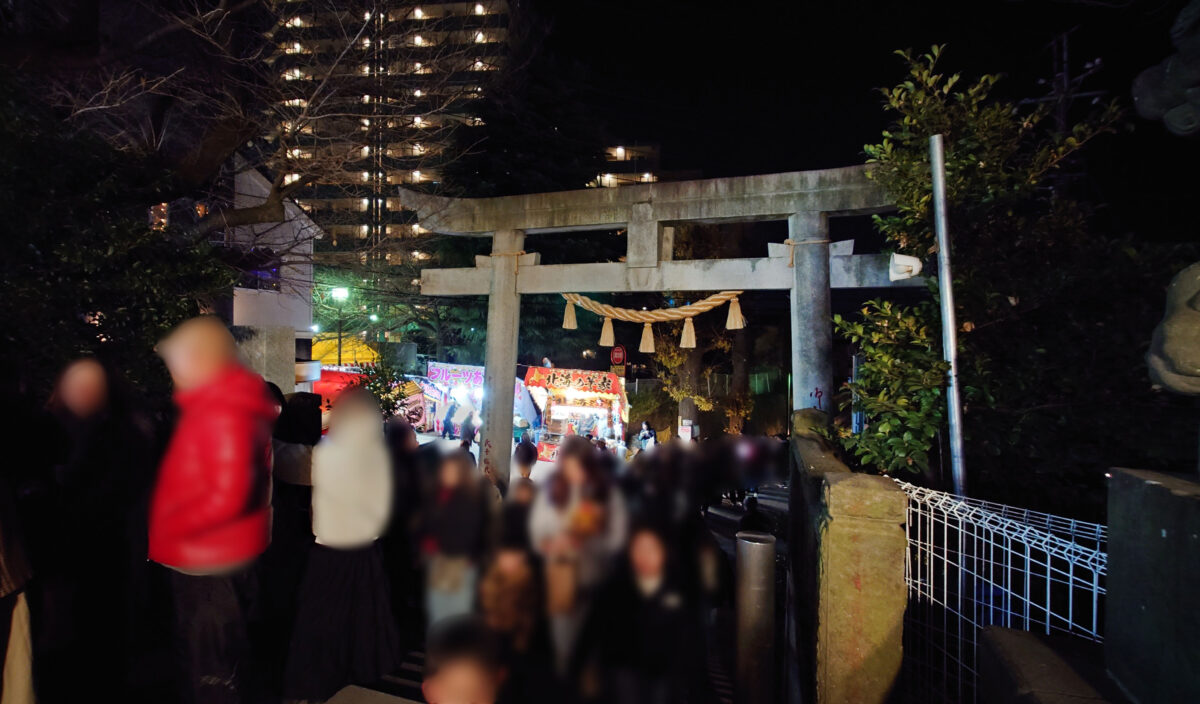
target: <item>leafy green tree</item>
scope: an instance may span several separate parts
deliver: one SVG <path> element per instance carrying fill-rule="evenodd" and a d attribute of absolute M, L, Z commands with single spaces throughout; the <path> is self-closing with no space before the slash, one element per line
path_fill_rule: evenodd
<path fill-rule="evenodd" d="M 848 320 L 839 315 L 834 316 L 835 330 L 858 348 L 865 360 L 859 367 L 856 380 L 848 384 L 855 410 L 865 413 L 870 422 L 862 432 L 855 434 L 845 427 L 838 429 L 837 436 L 842 445 L 862 463 L 885 472 L 904 470 L 926 472 L 945 417 L 946 401 L 942 391 L 948 366 L 942 359 L 936 338 L 938 331 L 927 322 L 936 319 L 936 312 L 928 302 L 911 309 L 888 301 L 870 301 L 862 308 L 858 319 Z"/>
<path fill-rule="evenodd" d="M 1092 225 L 1090 204 L 1075 195 L 1063 172 L 1082 169 L 1079 151 L 1102 135 L 1119 131 L 1122 115 L 1115 105 L 1104 105 L 1063 133 L 1044 125 L 1046 113 L 992 98 L 991 91 L 1000 78 L 990 74 L 971 81 L 939 72 L 940 46 L 924 55 L 900 52 L 910 70 L 905 80 L 883 91 L 885 109 L 894 119 L 879 143 L 865 146 L 873 177 L 895 199 L 896 213 L 876 217 L 876 224 L 893 250 L 925 258 L 930 271 L 934 252 L 928 136 L 945 135 L 947 200 L 964 390 L 967 464 L 975 491 L 1027 504 L 1041 501 L 1061 510 L 1097 511 L 1103 500 L 1103 469 L 1118 464 L 1167 468 L 1193 453 L 1194 409 L 1152 389 L 1141 358 L 1162 305 L 1162 290 L 1176 271 L 1197 256 L 1195 246 L 1147 243 L 1125 233 L 1109 234 Z M 888 356 L 900 358 L 914 338 L 894 337 L 881 323 L 913 330 L 938 330 L 935 306 L 920 306 L 873 319 L 881 310 L 875 303 L 864 320 L 868 369 L 882 369 Z M 934 418 L 923 414 L 896 424 L 861 394 L 853 407 L 867 413 L 867 424 L 888 423 L 889 432 L 920 438 Z M 902 455 L 872 453 L 871 468 L 885 472 L 910 464 Z M 912 406 L 934 390 L 921 383 L 908 396 Z M 924 335 L 934 353 L 941 335 Z M 858 441 L 843 437 L 843 444 L 853 449 Z M 1045 489 L 1030 495 L 1031 483 Z"/>
<path fill-rule="evenodd" d="M 149 227 L 148 207 L 160 201 L 164 182 L 160 170 L 129 152 L 118 152 L 101 140 L 68 132 L 58 119 L 14 85 L 4 80 L 0 109 L 0 213 L 6 233 L 0 245 L 0 284 L 5 300 L 0 309 L 0 336 L 4 367 L 23 370 L 33 391 L 46 393 L 57 371 L 72 358 L 87 354 L 99 354 L 140 385 L 165 389 L 165 369 L 152 350 L 162 335 L 178 322 L 209 309 L 231 290 L 235 271 L 221 263 L 207 242 Z"/>

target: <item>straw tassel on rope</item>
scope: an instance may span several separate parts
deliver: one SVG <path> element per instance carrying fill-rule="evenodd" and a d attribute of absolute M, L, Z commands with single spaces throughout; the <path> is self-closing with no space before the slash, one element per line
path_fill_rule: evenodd
<path fill-rule="evenodd" d="M 575 305 L 572 301 L 568 299 L 566 304 L 562 326 L 565 329 L 574 330 L 578 328 L 575 309 Z"/>
<path fill-rule="evenodd" d="M 745 328 L 746 321 L 741 311 L 738 297 L 733 297 L 729 303 L 729 308 L 726 325 L 726 329 L 735 330 Z"/>
<path fill-rule="evenodd" d="M 615 343 L 612 319 L 611 317 L 605 317 L 599 342 L 599 346 L 608 347 L 612 347 Z"/>
<path fill-rule="evenodd" d="M 693 319 L 689 317 L 685 319 L 679 348 L 692 349 L 696 348 L 696 340 Z"/>
<path fill-rule="evenodd" d="M 639 352 L 648 354 L 655 352 L 654 338 L 651 323 L 645 323 L 642 334 L 639 346 Z"/>

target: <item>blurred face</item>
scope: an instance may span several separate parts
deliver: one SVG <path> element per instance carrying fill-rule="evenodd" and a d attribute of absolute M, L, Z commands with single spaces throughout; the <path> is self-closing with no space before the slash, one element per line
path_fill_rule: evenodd
<path fill-rule="evenodd" d="M 513 500 L 521 504 L 528 504 L 532 502 L 534 497 L 532 487 L 526 484 L 521 484 L 516 489 L 513 495 Z"/>
<path fill-rule="evenodd" d="M 567 456 L 563 458 L 562 467 L 563 476 L 573 485 L 583 484 L 586 479 L 586 474 L 582 462 L 576 456 Z"/>
<path fill-rule="evenodd" d="M 511 549 L 503 549 L 497 553 L 496 560 L 496 566 L 497 570 L 506 575 L 514 575 L 523 571 L 525 567 L 526 561 L 525 555 L 523 551 Z"/>
<path fill-rule="evenodd" d="M 77 418 L 86 419 L 103 409 L 107 403 L 108 391 L 106 375 L 101 365 L 93 360 L 81 360 L 71 364 L 65 371 L 60 382 L 58 393 L 59 399 L 63 406 Z"/>
<path fill-rule="evenodd" d="M 630 546 L 630 559 L 635 574 L 642 579 L 653 579 L 662 575 L 665 564 L 666 554 L 665 547 L 657 536 L 644 530 L 635 535 Z"/>
<path fill-rule="evenodd" d="M 458 462 L 451 460 L 446 460 L 440 465 L 438 475 L 440 487 L 441 486 L 447 489 L 452 489 L 460 485 L 462 481 L 462 472 Z"/>
<path fill-rule="evenodd" d="M 479 663 L 468 659 L 447 663 L 441 667 L 433 677 L 426 679 L 422 686 L 423 693 L 429 704 L 495 704 L 499 682 L 499 677 L 489 672 Z"/>
<path fill-rule="evenodd" d="M 214 319 L 200 317 L 183 323 L 157 346 L 156 350 L 165 363 L 177 390 L 185 391 L 201 387 L 216 377 L 229 362 L 234 359 L 236 352 L 232 337 L 222 324 Z"/>

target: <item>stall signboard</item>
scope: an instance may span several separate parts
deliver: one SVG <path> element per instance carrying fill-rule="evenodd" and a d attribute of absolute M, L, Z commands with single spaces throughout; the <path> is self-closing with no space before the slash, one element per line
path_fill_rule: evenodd
<path fill-rule="evenodd" d="M 621 345 L 615 345 L 610 352 L 610 361 L 612 365 L 617 366 L 624 365 L 626 360 L 626 349 Z"/>
<path fill-rule="evenodd" d="M 530 367 L 526 374 L 525 381 L 526 386 L 556 389 L 570 389 L 585 392 L 620 395 L 622 391 L 619 378 L 611 372 L 606 372 L 538 367 Z"/>
<path fill-rule="evenodd" d="M 447 388 L 462 387 L 476 388 L 484 386 L 484 366 L 450 364 L 437 362 L 428 362 L 427 377 L 431 382 Z"/>

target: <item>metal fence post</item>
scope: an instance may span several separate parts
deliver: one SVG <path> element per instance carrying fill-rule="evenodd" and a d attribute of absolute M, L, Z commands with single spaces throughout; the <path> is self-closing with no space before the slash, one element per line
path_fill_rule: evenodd
<path fill-rule="evenodd" d="M 770 704 L 774 702 L 776 689 L 775 672 L 775 537 L 766 533 L 746 531 L 736 533 L 736 704 Z"/>

